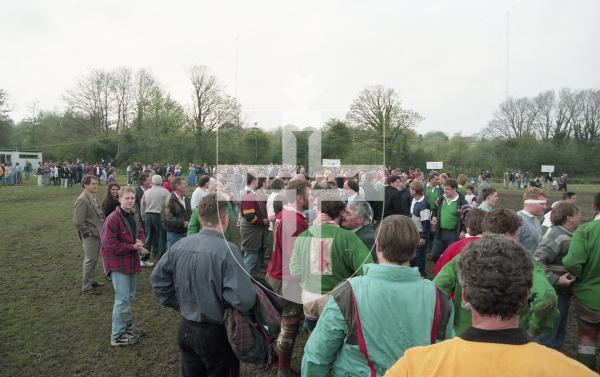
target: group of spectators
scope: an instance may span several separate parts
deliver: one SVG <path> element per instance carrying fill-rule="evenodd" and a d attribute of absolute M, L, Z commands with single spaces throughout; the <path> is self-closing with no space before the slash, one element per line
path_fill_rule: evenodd
<path fill-rule="evenodd" d="M 159 162 L 152 164 L 142 164 L 138 162 L 135 162 L 128 165 L 126 169 L 127 179 L 127 184 L 132 185 L 139 185 L 141 173 L 151 171 L 158 175 L 161 175 L 165 179 L 172 177 L 180 177 L 184 175 L 182 165 L 178 163 L 174 164 L 170 163 L 162 164 Z M 189 186 L 194 186 L 199 178 L 204 175 L 212 176 L 215 170 L 214 165 L 189 163 L 188 168 L 187 178 Z"/>
<path fill-rule="evenodd" d="M 561 191 L 568 192 L 568 174 L 564 171 L 557 179 L 552 173 L 548 173 L 545 175 L 535 177 L 530 180 L 529 173 L 528 171 L 523 172 L 519 171 L 506 171 L 503 176 L 503 185 L 505 189 L 514 189 L 518 191 L 532 187 L 542 188 L 546 185 L 547 190 L 554 191 Z"/>
<path fill-rule="evenodd" d="M 233 166 L 198 176 L 196 186 L 189 196 L 188 180 L 174 174 L 169 179 L 171 191 L 165 188 L 162 176 L 151 170 L 140 173 L 137 187 L 120 187 L 113 181 L 101 206 L 95 198 L 96 176 L 83 177 L 84 191 L 75 203 L 74 218 L 85 251 L 83 293 L 102 293 L 93 273 L 101 249 L 106 275 L 111 278 L 115 293 L 111 346 L 136 344 L 145 331 L 133 326 L 131 302 L 135 293 L 135 277 L 142 267 L 153 267 L 151 284 L 161 303 L 180 312 L 183 320 L 178 335 L 184 375 L 239 375 L 239 361 L 229 344 L 222 314 L 228 306 L 249 314 L 255 305 L 255 291 L 249 276 L 266 276 L 266 284 L 281 297 L 281 329 L 275 342 L 278 376 L 296 375 L 290 364 L 298 332 L 303 326 L 310 335 L 304 349 L 301 372 L 302 376 L 349 375 L 429 376 L 446 375 L 594 375 L 589 369 L 544 346 L 560 350 L 564 341 L 570 304 L 573 300 L 579 328 L 577 360 L 592 369 L 596 366 L 596 344 L 600 327 L 600 258 L 592 251 L 600 249 L 600 221 L 579 226 L 581 219 L 573 194 L 553 206 L 546 232 L 539 221 L 547 206 L 547 193 L 533 186 L 524 192 L 524 205 L 521 211 L 495 207 L 499 196 L 483 173 L 475 186 L 462 174 L 454 178 L 442 173 L 376 169 L 363 172 L 324 170 L 309 177 L 301 167 L 257 167 Z M 594 198 L 595 220 L 600 220 L 600 193 Z M 239 227 L 240 245 L 232 243 L 232 229 Z M 433 275 L 426 268 L 428 254 L 434 264 Z"/>
<path fill-rule="evenodd" d="M 30 179 L 32 175 L 32 164 L 27 160 L 24 167 L 18 162 L 13 165 L 9 160 L 7 163 L 0 163 L 0 185 L 8 185 L 12 186 L 23 182 L 23 178 L 25 175 L 25 179 Z"/>

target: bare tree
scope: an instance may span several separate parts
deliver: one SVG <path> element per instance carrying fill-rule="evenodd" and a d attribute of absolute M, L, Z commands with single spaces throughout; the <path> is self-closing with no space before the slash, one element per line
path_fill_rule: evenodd
<path fill-rule="evenodd" d="M 500 104 L 499 110 L 495 112 L 493 120 L 489 122 L 488 130 L 494 135 L 501 138 L 512 139 L 521 138 L 527 136 L 534 136 L 534 126 L 538 111 L 533 101 L 526 97 L 515 99 L 512 97 Z"/>
<path fill-rule="evenodd" d="M 553 137 L 554 131 L 554 116 L 556 103 L 556 97 L 554 91 L 548 91 L 541 93 L 533 99 L 533 104 L 537 109 L 536 113 L 537 115 L 534 121 L 536 132 L 538 136 L 541 140 L 548 141 Z"/>
<path fill-rule="evenodd" d="M 555 110 L 555 117 L 553 133 L 553 140 L 556 142 L 561 142 L 567 140 L 570 136 L 571 132 L 570 128 L 569 115 L 569 104 L 571 100 L 570 98 L 572 94 L 571 89 L 564 88 L 559 91 L 558 99 Z"/>
<path fill-rule="evenodd" d="M 81 78 L 76 84 L 75 88 L 67 92 L 64 98 L 70 110 L 77 113 L 81 113 L 87 116 L 91 121 L 94 127 L 102 130 L 108 133 L 111 123 L 112 100 L 111 91 L 111 76 L 107 71 L 95 69 L 90 71 L 87 75 Z"/>
<path fill-rule="evenodd" d="M 412 128 L 424 118 L 413 110 L 403 108 L 400 100 L 394 89 L 378 85 L 363 89 L 355 100 L 354 100 L 346 117 L 349 123 L 361 129 L 373 130 L 382 141 L 385 134 L 386 143 L 393 145 L 398 141 L 404 131 Z"/>
<path fill-rule="evenodd" d="M 582 141 L 585 143 L 596 143 L 600 141 L 600 90 L 593 90 L 589 89 L 581 92 L 580 100 L 582 101 L 581 107 L 582 109 Z"/>
<path fill-rule="evenodd" d="M 0 121 L 3 121 L 8 119 L 8 114 L 10 110 L 8 103 L 8 94 L 4 89 L 0 88 Z"/>
<path fill-rule="evenodd" d="M 193 106 L 191 114 L 191 131 L 199 138 L 206 133 L 214 130 L 218 127 L 226 122 L 233 122 L 239 118 L 241 110 L 240 106 L 236 99 L 225 94 L 216 77 L 210 74 L 205 66 L 192 66 L 188 72 L 188 76 L 192 85 L 192 92 Z"/>
<path fill-rule="evenodd" d="M 158 84 L 151 73 L 147 70 L 141 68 L 136 74 L 134 88 L 134 95 L 135 99 L 134 110 L 134 118 L 133 123 L 138 130 L 141 129 L 145 118 L 147 117 L 151 101 L 152 93 L 157 90 Z"/>
<path fill-rule="evenodd" d="M 583 93 L 576 91 L 572 92 L 565 92 L 565 97 L 563 98 L 565 102 L 567 118 L 567 123 L 570 132 L 572 136 L 577 142 L 581 142 L 585 140 L 583 126 Z"/>
<path fill-rule="evenodd" d="M 127 127 L 129 114 L 131 110 L 132 88 L 133 86 L 131 69 L 127 67 L 120 67 L 113 71 L 111 75 L 111 90 L 113 94 L 117 115 L 116 122 L 116 128 L 117 132 L 126 128 Z"/>

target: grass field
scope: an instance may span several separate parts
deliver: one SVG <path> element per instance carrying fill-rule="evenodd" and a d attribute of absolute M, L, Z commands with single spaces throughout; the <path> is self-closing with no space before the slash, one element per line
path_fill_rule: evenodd
<path fill-rule="evenodd" d="M 160 305 L 151 291 L 149 284 L 150 269 L 144 269 L 138 277 L 137 291 L 133 309 L 136 325 L 143 327 L 149 333 L 138 345 L 113 349 L 109 344 L 113 295 L 112 285 L 106 284 L 100 289 L 103 293 L 100 297 L 80 294 L 83 252 L 71 221 L 73 203 L 80 192 L 80 188 L 36 187 L 31 180 L 20 186 L 0 186 L 0 209 L 3 241 L 0 245 L 0 315 L 2 319 L 0 329 L 0 376 L 180 376 L 179 355 L 175 337 L 180 318 L 177 313 Z M 569 189 L 578 193 L 578 201 L 586 222 L 592 217 L 591 202 L 593 193 L 600 191 L 600 186 L 573 186 Z M 518 209 L 522 202 L 519 192 L 501 190 L 499 206 Z M 267 376 L 276 375 L 274 368 L 258 369 L 250 365 L 243 365 L 243 376 Z M 294 363 L 298 368 L 306 336 L 302 335 L 297 345 Z M 575 328 L 572 323 L 565 352 L 573 355 Z M 98 198 L 104 198 L 106 186 L 100 186 Z M 551 200 L 559 199 L 560 193 L 551 193 Z M 98 264 L 98 275 L 102 273 Z"/>

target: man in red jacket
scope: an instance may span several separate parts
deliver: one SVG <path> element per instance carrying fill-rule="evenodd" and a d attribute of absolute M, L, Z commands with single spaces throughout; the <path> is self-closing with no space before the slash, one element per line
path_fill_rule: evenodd
<path fill-rule="evenodd" d="M 133 320 L 131 306 L 136 288 L 136 274 L 141 271 L 140 260 L 140 255 L 149 253 L 144 247 L 144 235 L 143 230 L 137 218 L 132 211 L 135 205 L 135 190 L 132 186 L 122 187 L 119 193 L 120 207 L 111 213 L 106 220 L 101 235 L 101 243 L 105 272 L 111 278 L 115 293 L 115 299 L 112 316 L 111 346 L 122 346 L 136 343 L 143 332 L 133 327 Z"/>
<path fill-rule="evenodd" d="M 273 232 L 274 236 L 272 258 L 268 266 L 266 278 L 276 293 L 283 296 L 283 306 L 281 328 L 277 341 L 278 363 L 278 376 L 290 376 L 290 363 L 293 349 L 302 317 L 303 309 L 301 298 L 300 282 L 293 279 L 289 270 L 289 263 L 292 255 L 295 237 L 309 228 L 303 211 L 309 208 L 309 191 L 307 183 L 302 180 L 296 179 L 289 182 L 286 190 L 287 204 L 280 213 L 276 215 Z"/>

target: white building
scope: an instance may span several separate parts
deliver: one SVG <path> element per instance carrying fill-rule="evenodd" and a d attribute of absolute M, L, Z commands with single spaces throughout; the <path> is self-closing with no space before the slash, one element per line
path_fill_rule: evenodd
<path fill-rule="evenodd" d="M 27 162 L 31 163 L 33 169 L 35 169 L 39 166 L 37 165 L 42 163 L 42 152 L 37 151 L 23 150 L 18 150 L 18 148 L 0 148 L 0 163 L 6 164 L 9 162 L 11 162 L 13 166 L 18 163 L 24 168 Z"/>

